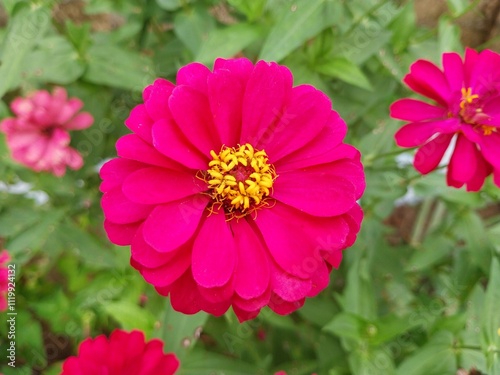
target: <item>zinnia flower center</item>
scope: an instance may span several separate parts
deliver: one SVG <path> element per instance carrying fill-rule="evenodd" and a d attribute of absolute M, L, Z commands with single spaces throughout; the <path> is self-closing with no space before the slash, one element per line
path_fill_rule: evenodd
<path fill-rule="evenodd" d="M 268 156 L 264 150 L 255 150 L 249 143 L 235 147 L 228 147 L 224 146 L 218 154 L 213 149 L 210 153 L 213 159 L 209 163 L 209 168 L 205 177 L 211 191 L 211 196 L 215 204 L 222 204 L 230 219 L 242 217 L 265 204 L 266 199 L 270 194 L 274 181 L 277 177 L 274 166 L 268 162 Z"/>
<path fill-rule="evenodd" d="M 482 131 L 483 135 L 491 135 L 492 133 L 498 131 L 496 127 L 483 124 L 485 120 L 489 120 L 489 116 L 483 112 L 483 110 L 479 100 L 481 98 L 476 94 L 472 94 L 472 88 L 462 88 L 461 92 L 462 96 L 460 104 L 460 110 L 459 114 L 463 121 L 468 124 L 472 125 L 476 130 Z"/>

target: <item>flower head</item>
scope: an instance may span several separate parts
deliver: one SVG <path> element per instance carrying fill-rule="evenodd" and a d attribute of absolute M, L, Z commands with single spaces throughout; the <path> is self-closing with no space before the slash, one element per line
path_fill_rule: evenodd
<path fill-rule="evenodd" d="M 16 117 L 7 118 L 0 122 L 0 130 L 6 134 L 7 140 L 13 159 L 37 172 L 47 171 L 57 176 L 63 176 L 67 167 L 75 170 L 83 167 L 83 159 L 77 151 L 69 146 L 70 140 L 69 130 L 80 130 L 89 127 L 93 122 L 93 117 L 87 112 L 78 113 L 83 106 L 83 102 L 76 98 L 68 98 L 66 90 L 61 87 L 55 87 L 52 94 L 44 90 L 37 91 L 27 98 L 17 97 L 11 104 L 11 108 Z"/>
<path fill-rule="evenodd" d="M 4 311 L 8 308 L 7 300 L 8 282 L 9 284 L 8 276 L 9 276 L 8 272 L 7 263 L 10 259 L 10 257 L 6 249 L 0 252 L 0 311 Z"/>
<path fill-rule="evenodd" d="M 62 375 L 155 375 L 159 374 L 174 375 L 179 366 L 179 362 L 175 354 L 163 354 L 163 342 L 158 339 L 154 339 L 146 342 L 144 334 L 139 331 L 126 332 L 121 330 L 116 330 L 111 333 L 109 339 L 102 335 L 84 340 L 79 346 L 78 355 L 67 359 L 62 366 Z"/>
<path fill-rule="evenodd" d="M 407 98 L 396 101 L 391 107 L 391 117 L 411 122 L 402 127 L 395 135 L 397 145 L 404 147 L 419 147 L 414 160 L 414 166 L 422 175 L 431 172 L 438 166 L 451 143 L 453 151 L 447 170 L 447 184 L 460 189 L 465 184 L 468 191 L 476 191 L 480 190 L 487 176 L 493 173 L 495 185 L 500 185 L 500 100 L 500 55 L 489 50 L 485 50 L 479 53 L 471 49 L 467 49 L 463 61 L 457 53 L 443 53 L 443 66 L 442 70 L 430 62 L 420 59 L 412 65 L 409 73 L 403 80 L 414 91 L 432 100 L 433 104 Z"/>
<path fill-rule="evenodd" d="M 357 202 L 366 186 L 359 151 L 342 142 L 347 129 L 345 123 L 331 107 L 331 102 L 323 93 L 308 85 L 293 86 L 291 72 L 283 66 L 262 61 L 254 65 L 246 58 L 227 60 L 217 59 L 213 71 L 198 63 L 189 64 L 178 72 L 176 85 L 160 78 L 144 90 L 144 102 L 133 109 L 125 124 L 134 132 L 117 141 L 118 158 L 109 161 L 101 170 L 105 227 L 111 241 L 120 245 L 131 245 L 131 263 L 162 295 L 169 295 L 174 309 L 186 313 L 195 313 L 201 310 L 220 316 L 231 306 L 241 321 L 255 317 L 266 304 L 277 313 L 286 314 L 298 309 L 307 297 L 314 296 L 327 286 L 331 269 L 340 265 L 343 250 L 354 242 L 363 215 Z"/>

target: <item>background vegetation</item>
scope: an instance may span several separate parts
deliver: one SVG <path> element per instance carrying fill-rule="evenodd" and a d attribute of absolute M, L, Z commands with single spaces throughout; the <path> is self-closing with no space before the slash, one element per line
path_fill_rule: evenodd
<path fill-rule="evenodd" d="M 2 374 L 59 374 L 61 360 L 74 353 L 80 340 L 121 327 L 142 329 L 150 337 L 162 337 L 167 350 L 177 353 L 182 363 L 180 374 L 256 375 L 285 369 L 289 375 L 309 374 L 330 375 L 430 375 L 467 374 L 473 367 L 489 375 L 500 374 L 500 191 L 490 181 L 480 194 L 447 188 L 442 172 L 422 177 L 411 167 L 412 151 L 397 150 L 392 136 L 401 124 L 387 117 L 391 101 L 411 93 L 400 84 L 411 63 L 420 57 L 439 63 L 442 51 L 464 51 L 461 39 L 467 42 L 467 17 L 479 17 L 483 26 L 490 21 L 490 32 L 472 41 L 482 48 L 498 44 L 491 29 L 499 10 L 486 8 L 497 1 L 445 0 L 435 16 L 418 1 L 362 0 L 103 0 L 37 1 L 3 0 L 0 34 L 0 118 L 10 116 L 8 105 L 14 97 L 59 84 L 86 103 L 84 109 L 95 116 L 95 124 L 85 131 L 73 133 L 72 145 L 84 155 L 85 167 L 59 178 L 43 173 L 37 174 L 11 161 L 4 138 L 0 135 L 0 246 L 9 250 L 17 267 L 17 369 L 0 365 Z M 114 142 L 127 131 L 123 123 L 131 108 L 141 101 L 141 89 L 160 76 L 175 80 L 176 69 L 194 60 L 210 65 L 216 57 L 244 56 L 277 61 L 290 67 L 297 83 L 310 83 L 327 93 L 349 126 L 348 140 L 362 151 L 369 186 L 361 202 L 366 215 L 358 242 L 348 251 L 340 269 L 333 272 L 330 287 L 296 313 L 283 317 L 266 310 L 255 320 L 240 325 L 232 312 L 218 319 L 202 313 L 190 317 L 172 311 L 167 300 L 160 297 L 129 265 L 129 249 L 111 245 L 102 230 L 98 170 L 103 160 L 115 156 Z M 0 323 L 0 334 L 5 337 L 7 325 Z M 5 341 L 1 342 L 0 353 L 6 353 Z"/>

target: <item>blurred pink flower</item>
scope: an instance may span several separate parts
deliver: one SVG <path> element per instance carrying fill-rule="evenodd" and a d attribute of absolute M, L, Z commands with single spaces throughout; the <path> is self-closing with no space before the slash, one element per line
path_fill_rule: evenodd
<path fill-rule="evenodd" d="M 7 302 L 8 282 L 9 284 L 8 277 L 8 272 L 7 263 L 9 262 L 10 258 L 9 254 L 8 254 L 7 250 L 2 250 L 0 253 L 0 311 L 5 311 L 8 306 Z"/>
<path fill-rule="evenodd" d="M 0 130 L 6 134 L 7 140 L 13 159 L 37 172 L 47 171 L 57 176 L 63 176 L 67 167 L 75 170 L 83 167 L 83 159 L 77 151 L 69 146 L 70 140 L 69 130 L 81 130 L 90 126 L 93 122 L 93 117 L 87 112 L 78 113 L 83 106 L 83 102 L 76 98 L 68 98 L 66 90 L 61 87 L 55 87 L 52 94 L 44 90 L 37 91 L 27 98 L 18 97 L 12 101 L 11 108 L 16 117 L 7 118 L 0 122 Z"/>
<path fill-rule="evenodd" d="M 70 357 L 63 362 L 61 375 L 159 375 L 174 375 L 179 366 L 179 362 L 175 354 L 164 354 L 162 340 L 154 339 L 146 342 L 144 333 L 139 331 L 126 332 L 121 330 L 116 330 L 111 333 L 109 339 L 104 335 L 97 336 L 95 339 L 89 338 L 80 343 L 77 356 Z"/>
<path fill-rule="evenodd" d="M 286 67 L 261 61 L 255 65 L 243 58 L 229 60 L 217 59 L 213 71 L 198 63 L 188 64 L 177 73 L 177 86 L 160 78 L 143 91 L 144 102 L 133 109 L 125 124 L 134 132 L 119 139 L 117 145 L 118 158 L 107 162 L 101 170 L 105 227 L 111 241 L 120 245 L 131 244 L 131 263 L 160 294 L 169 295 L 175 310 L 188 314 L 204 311 L 219 316 L 232 306 L 240 321 L 254 318 L 266 304 L 278 314 L 288 314 L 302 306 L 306 297 L 315 296 L 328 285 L 331 268 L 340 266 L 342 250 L 354 243 L 362 218 L 362 211 L 356 202 L 364 192 L 365 182 L 359 152 L 353 147 L 342 142 L 347 130 L 345 123 L 333 109 L 327 96 L 309 85 L 294 86 L 291 73 Z"/>
<path fill-rule="evenodd" d="M 454 147 L 447 173 L 447 185 L 459 188 L 466 184 L 467 191 L 477 191 L 481 189 L 487 176 L 493 173 L 495 184 L 500 187 L 500 55 L 489 50 L 485 50 L 479 53 L 471 49 L 466 49 L 464 62 L 457 53 L 443 53 L 443 71 L 429 61 L 418 60 L 411 67 L 410 72 L 403 81 L 414 91 L 433 100 L 435 104 L 430 104 L 417 100 L 408 98 L 399 100 L 391 105 L 391 117 L 411 122 L 402 127 L 395 135 L 396 143 L 402 147 L 419 147 L 414 160 L 414 166 L 422 175 L 432 171 L 438 166 L 453 139 Z"/>

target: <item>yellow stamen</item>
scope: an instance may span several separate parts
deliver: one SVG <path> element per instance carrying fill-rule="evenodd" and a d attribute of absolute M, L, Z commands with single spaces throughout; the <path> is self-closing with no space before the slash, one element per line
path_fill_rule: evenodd
<path fill-rule="evenodd" d="M 466 89 L 464 88 L 461 89 L 462 96 L 462 100 L 460 104 L 460 108 L 463 109 L 464 109 L 466 104 L 469 104 L 473 102 L 474 100 L 479 98 L 479 95 L 475 94 L 472 94 L 472 87 L 471 89 L 470 87 Z"/>
<path fill-rule="evenodd" d="M 277 176 L 273 165 L 268 163 L 268 156 L 264 150 L 256 150 L 249 143 L 235 147 L 229 147 L 223 146 L 218 154 L 213 150 L 209 152 L 213 160 L 209 161 L 207 172 L 200 172 L 200 178 L 207 182 L 210 189 L 209 193 L 213 201 L 210 212 L 215 211 L 214 205 L 223 206 L 229 219 L 242 217 L 263 206 L 269 206 L 267 200 L 272 190 L 273 183 Z"/>
<path fill-rule="evenodd" d="M 497 131 L 497 128 L 493 126 L 484 125 L 480 125 L 482 132 L 483 130 L 483 135 L 484 135 L 488 136 Z"/>

